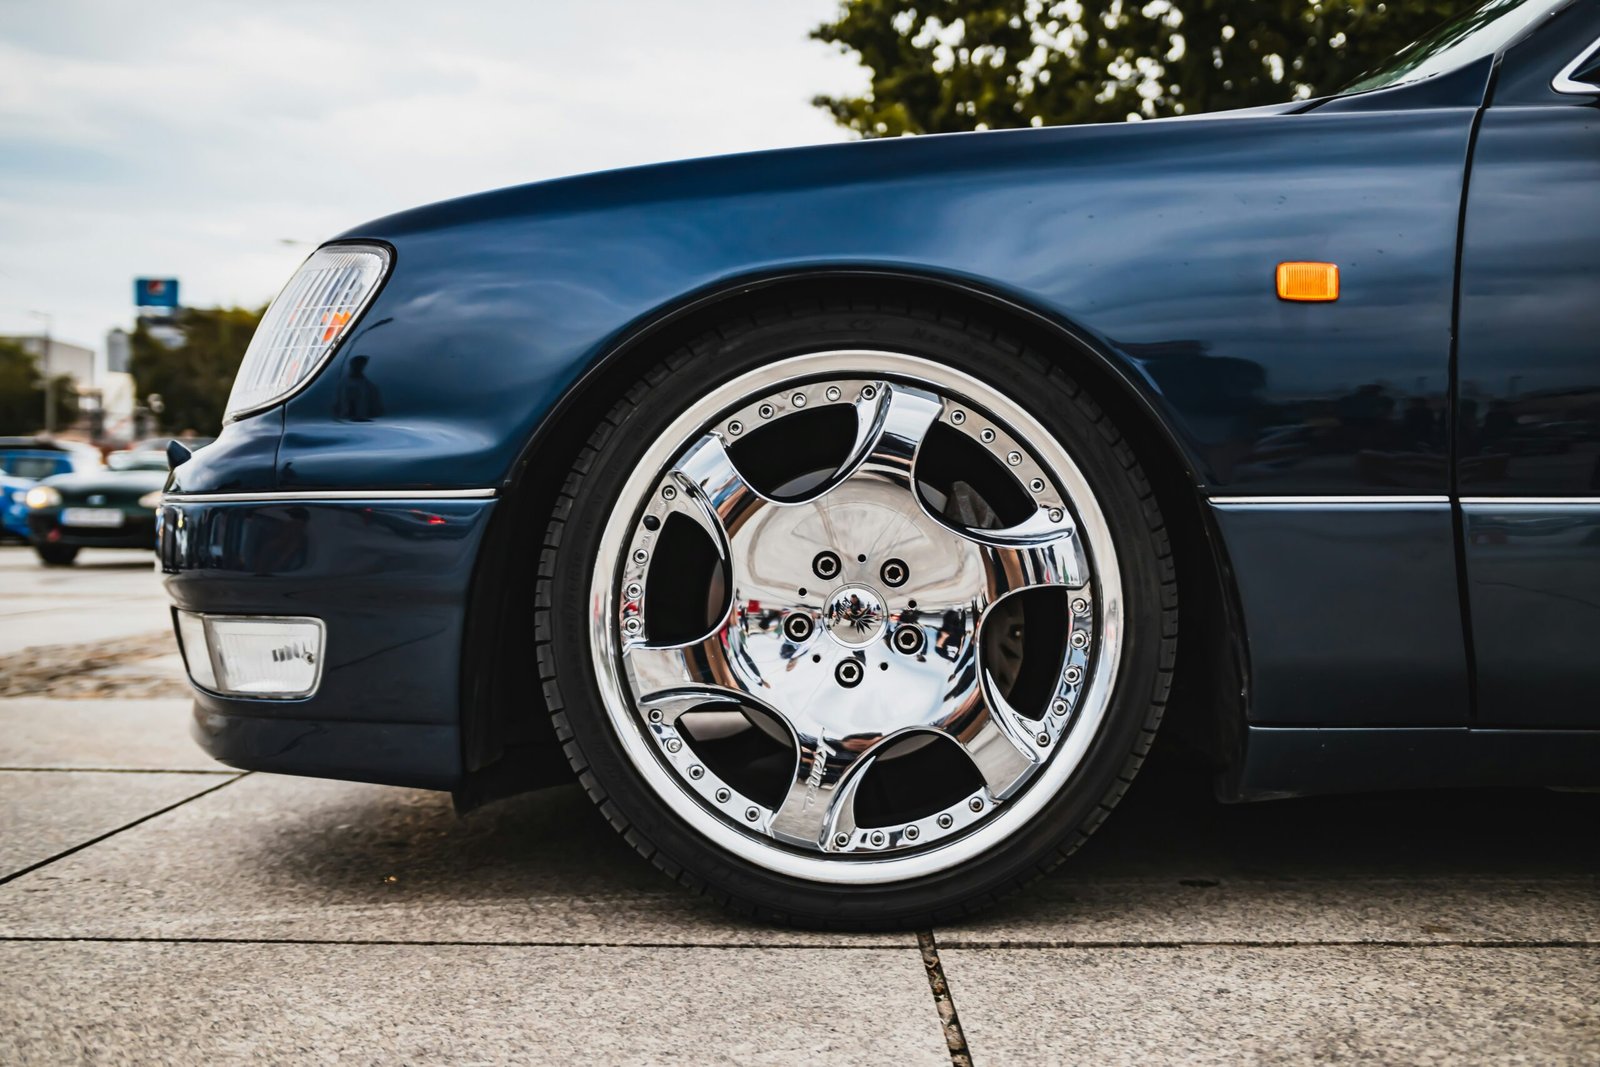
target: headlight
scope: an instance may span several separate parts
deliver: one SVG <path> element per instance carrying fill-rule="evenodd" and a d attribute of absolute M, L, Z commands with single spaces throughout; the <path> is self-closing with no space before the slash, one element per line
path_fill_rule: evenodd
<path fill-rule="evenodd" d="M 251 340 L 236 377 L 227 404 L 227 419 L 235 419 L 284 400 L 319 370 L 371 300 L 391 264 L 389 251 L 377 245 L 341 244 L 321 248 L 311 255 L 270 305 Z"/>
<path fill-rule="evenodd" d="M 52 487 L 41 485 L 29 488 L 23 500 L 30 509 L 46 509 L 60 506 L 62 499 L 60 493 Z"/>
<path fill-rule="evenodd" d="M 151 509 L 156 509 L 162 507 L 162 498 L 163 494 L 161 490 L 155 490 L 140 497 L 138 501 L 139 506 Z"/>

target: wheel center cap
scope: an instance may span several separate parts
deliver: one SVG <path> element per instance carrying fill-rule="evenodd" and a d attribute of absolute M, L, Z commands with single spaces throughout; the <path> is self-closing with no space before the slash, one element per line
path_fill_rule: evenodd
<path fill-rule="evenodd" d="M 859 585 L 848 585 L 839 588 L 830 595 L 822 614 L 822 623 L 831 637 L 846 647 L 861 648 L 871 644 L 883 631 L 887 612 L 882 597 L 872 589 Z"/>

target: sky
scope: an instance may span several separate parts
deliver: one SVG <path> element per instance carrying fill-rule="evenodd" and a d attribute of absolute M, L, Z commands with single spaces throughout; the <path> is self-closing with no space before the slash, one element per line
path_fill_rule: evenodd
<path fill-rule="evenodd" d="M 219 0 L 0 0 L 0 334 L 37 334 L 47 323 L 56 338 L 100 349 L 108 328 L 132 325 L 132 281 L 135 276 L 177 277 L 185 305 L 257 305 L 271 298 L 314 245 L 364 221 L 417 204 L 522 182 L 637 163 L 845 139 L 848 135 L 809 102 L 814 94 L 859 91 L 867 76 L 851 59 L 808 37 L 808 30 L 837 11 L 838 0 L 355 0 L 223 2 Z"/>

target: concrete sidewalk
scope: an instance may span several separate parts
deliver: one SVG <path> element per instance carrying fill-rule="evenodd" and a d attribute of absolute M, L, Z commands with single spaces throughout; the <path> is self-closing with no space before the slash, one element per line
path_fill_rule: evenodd
<path fill-rule="evenodd" d="M 233 772 L 208 763 L 187 740 L 185 701 L 0 701 L 0 1041 L 0 1062 L 330 1060 L 772 1063 L 951 1063 L 937 992 L 915 933 L 844 936 L 759 926 L 732 919 L 671 885 L 632 853 L 570 785 L 502 802 L 458 819 L 442 794 Z M 1231 808 L 1212 805 L 1197 770 L 1159 759 L 1076 863 L 978 921 L 927 933 L 957 1014 L 949 1030 L 976 1063 L 1303 1062 L 1310 1059 L 1373 1059 L 1388 1062 L 1593 1062 L 1600 1057 L 1600 867 L 1593 844 L 1600 797 L 1536 792 L 1339 798 Z"/>

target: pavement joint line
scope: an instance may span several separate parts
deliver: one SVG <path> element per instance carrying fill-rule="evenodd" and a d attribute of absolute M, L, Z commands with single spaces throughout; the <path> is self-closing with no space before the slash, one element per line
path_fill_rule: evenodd
<path fill-rule="evenodd" d="M 207 768 L 203 769 L 105 767 L 45 767 L 23 766 L 0 766 L 0 773 L 63 773 L 164 774 L 240 776 L 242 772 L 234 769 Z"/>
<path fill-rule="evenodd" d="M 1437 939 L 1429 940 L 1395 939 L 1260 940 L 1250 939 L 1179 940 L 1051 940 L 1029 941 L 999 940 L 958 940 L 946 941 L 945 949 L 998 951 L 1054 949 L 1109 950 L 1134 949 L 1177 950 L 1204 948 L 1295 949 L 1300 948 L 1344 948 L 1407 949 L 1432 948 L 1509 949 L 1579 949 L 1600 948 L 1600 939 L 1583 940 L 1577 939 Z"/>
<path fill-rule="evenodd" d="M 939 956 L 937 942 L 931 929 L 917 932 L 918 944 L 941 1026 L 953 1067 L 972 1067 L 973 1061 Z"/>
<path fill-rule="evenodd" d="M 247 776 L 252 772 L 245 772 L 230 777 L 214 785 L 127 823 L 0 878 L 1 887 L 15 880 L 167 813 L 209 794 L 213 793 Z"/>
<path fill-rule="evenodd" d="M 247 946 L 268 945 L 293 945 L 314 947 L 536 948 L 665 949 L 703 950 L 708 949 L 748 951 L 773 949 L 794 950 L 880 952 L 902 952 L 906 946 L 890 944 L 825 944 L 802 942 L 568 941 L 530 940 L 422 940 L 363 938 L 274 938 L 175 936 L 0 935 L 0 943 L 189 944 L 209 944 Z"/>

